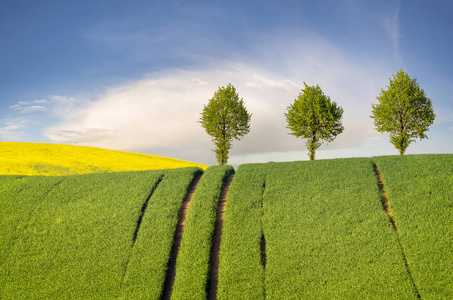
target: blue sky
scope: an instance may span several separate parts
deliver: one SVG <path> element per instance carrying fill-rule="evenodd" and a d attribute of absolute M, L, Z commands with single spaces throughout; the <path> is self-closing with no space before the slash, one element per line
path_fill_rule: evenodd
<path fill-rule="evenodd" d="M 320 148 L 317 153 L 317 159 L 327 158 L 399 154 L 388 141 L 388 135 L 377 133 L 370 118 L 371 106 L 392 75 L 401 68 L 417 81 L 432 101 L 437 116 L 428 133 L 429 139 L 419 140 L 409 146 L 407 153 L 453 153 L 453 4 L 449 1 L 366 1 L 350 0 L 328 1 L 150 1 L 29 1 L 1 0 L 0 8 L 0 141 L 66 143 L 161 155 L 215 165 L 215 159 L 210 139 L 197 122 L 203 107 L 219 87 L 232 83 L 252 115 L 251 132 L 243 140 L 234 142 L 229 162 L 235 164 L 250 162 L 308 160 L 304 141 L 289 135 L 283 114 L 299 93 L 304 81 L 310 85 L 319 84 L 325 93 L 344 108 L 344 132 L 333 142 Z"/>

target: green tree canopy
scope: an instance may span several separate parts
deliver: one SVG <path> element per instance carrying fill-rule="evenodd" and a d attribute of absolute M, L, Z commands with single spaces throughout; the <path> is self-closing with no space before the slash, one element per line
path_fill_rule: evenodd
<path fill-rule="evenodd" d="M 428 137 L 425 133 L 433 123 L 435 116 L 431 100 L 426 95 L 423 89 L 420 88 L 416 80 L 410 78 L 401 68 L 393 77 L 393 79 L 389 78 L 390 82 L 386 90 L 382 89 L 380 94 L 377 98 L 379 104 L 372 104 L 372 114 L 370 117 L 374 119 L 375 129 L 379 132 L 388 132 L 390 135 L 390 142 L 400 151 L 400 155 L 403 155 L 410 143 L 417 138 L 423 139 Z"/>
<path fill-rule="evenodd" d="M 315 156 L 315 152 L 321 145 L 324 141 L 328 143 L 334 140 L 338 134 L 342 133 L 344 129 L 341 121 L 343 113 L 343 109 L 334 102 L 331 101 L 329 97 L 324 94 L 319 86 L 309 86 L 304 82 L 305 88 L 301 90 L 300 94 L 294 101 L 294 103 L 287 107 L 286 119 L 288 124 L 287 128 L 291 130 L 290 134 L 300 138 L 307 139 L 306 144 L 309 154 L 310 160 L 314 160 Z"/>
<path fill-rule="evenodd" d="M 233 139 L 239 140 L 250 131 L 250 124 L 251 114 L 248 114 L 243 102 L 243 99 L 239 99 L 239 95 L 236 93 L 236 89 L 230 84 L 226 87 L 220 87 L 214 94 L 213 98 L 210 99 L 208 104 L 204 106 L 199 122 L 209 136 L 210 135 L 215 146 L 214 151 L 219 165 L 227 164 L 229 149 L 230 151 Z"/>

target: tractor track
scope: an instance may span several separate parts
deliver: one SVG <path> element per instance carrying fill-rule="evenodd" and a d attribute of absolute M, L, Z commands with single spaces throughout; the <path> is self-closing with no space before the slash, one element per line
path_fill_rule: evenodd
<path fill-rule="evenodd" d="M 422 299 L 419 291 L 415 283 L 415 281 L 410 270 L 409 264 L 407 259 L 403 245 L 402 245 L 400 237 L 398 233 L 398 229 L 391 209 L 390 202 L 388 195 L 385 189 L 383 178 L 376 163 L 372 162 L 374 171 L 376 175 L 378 188 L 381 196 L 381 201 L 384 211 L 388 214 L 390 222 L 397 236 L 397 238 L 405 265 L 408 274 L 411 282 L 413 286 L 417 299 Z"/>
<path fill-rule="evenodd" d="M 220 248 L 225 211 L 226 211 L 226 202 L 228 197 L 229 189 L 231 183 L 234 177 L 234 173 L 231 173 L 227 179 L 222 190 L 218 203 L 216 220 L 213 238 L 213 242 L 211 250 L 209 279 L 208 283 L 207 294 L 207 300 L 213 300 L 217 299 L 218 276 L 219 274 Z"/>
<path fill-rule="evenodd" d="M 166 278 L 165 277 L 164 287 L 161 298 L 166 300 L 171 298 L 171 295 L 176 273 L 176 263 L 179 250 L 186 222 L 188 210 L 190 206 L 191 202 L 197 186 L 201 178 L 202 174 L 197 174 L 194 178 L 188 191 L 186 196 L 183 201 L 179 212 L 177 224 L 173 239 L 173 243 L 172 248 L 170 253 L 170 257 L 167 265 Z"/>

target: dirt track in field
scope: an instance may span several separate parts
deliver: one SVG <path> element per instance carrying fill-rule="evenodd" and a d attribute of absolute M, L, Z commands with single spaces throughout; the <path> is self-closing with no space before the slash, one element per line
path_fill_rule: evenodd
<path fill-rule="evenodd" d="M 378 187 L 380 192 L 381 198 L 381 202 L 384 210 L 385 210 L 389 217 L 389 219 L 394 229 L 397 233 L 397 229 L 393 214 L 391 209 L 390 204 L 389 198 L 387 192 L 385 191 L 383 178 L 382 177 L 376 164 L 373 163 L 373 168 L 378 180 Z"/>
<path fill-rule="evenodd" d="M 187 214 L 189 207 L 197 186 L 202 174 L 197 174 L 193 180 L 186 196 L 183 201 L 179 212 L 178 221 L 173 240 L 173 244 L 170 255 L 170 258 L 168 262 L 166 276 L 163 290 L 161 299 L 170 299 L 173 285 L 175 278 L 175 274 L 176 262 L 186 222 Z"/>
<path fill-rule="evenodd" d="M 219 266 L 220 248 L 224 218 L 225 213 L 226 209 L 226 203 L 228 196 L 229 188 L 234 176 L 233 172 L 228 178 L 222 190 L 218 204 L 216 221 L 213 239 L 213 243 L 211 251 L 210 266 L 210 276 L 208 284 L 208 295 L 207 299 L 211 300 L 215 300 L 216 298 L 218 282 Z"/>
<path fill-rule="evenodd" d="M 394 230 L 396 233 L 398 238 L 398 242 L 401 250 L 402 257 L 403 257 L 406 269 L 412 284 L 417 297 L 417 299 L 421 299 L 420 293 L 416 285 L 410 269 L 406 254 L 398 234 L 398 231 L 390 205 L 389 197 L 385 190 L 384 181 L 377 166 L 374 162 L 373 165 L 374 171 L 377 177 L 378 182 L 378 186 L 380 193 L 381 197 L 381 201 L 383 208 L 387 213 Z"/>

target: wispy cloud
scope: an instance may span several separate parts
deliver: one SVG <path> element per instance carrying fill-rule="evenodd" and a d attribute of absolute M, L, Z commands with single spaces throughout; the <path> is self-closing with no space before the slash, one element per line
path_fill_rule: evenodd
<path fill-rule="evenodd" d="M 72 108 L 76 101 L 74 98 L 57 95 L 53 95 L 45 99 L 41 99 L 29 101 L 20 101 L 13 105 L 9 106 L 11 110 L 20 114 L 27 114 L 35 112 L 44 112 L 51 111 L 57 114 L 66 113 L 68 109 Z M 82 101 L 78 100 L 79 104 Z"/>
<path fill-rule="evenodd" d="M 399 27 L 400 21 L 400 6 L 396 6 L 393 11 L 383 16 L 381 23 L 385 31 L 393 44 L 394 52 L 395 57 L 398 57 L 399 48 L 400 32 L 400 25 Z"/>
<path fill-rule="evenodd" d="M 5 119 L 0 121 L 0 122 L 3 126 L 0 127 L 0 137 L 5 140 L 12 141 L 19 141 L 23 140 L 26 136 L 26 126 L 28 122 L 26 119 L 20 118 L 15 118 L 11 119 Z"/>
<path fill-rule="evenodd" d="M 38 111 L 46 111 L 47 107 L 42 104 L 47 104 L 48 100 L 44 100 L 26 101 L 21 101 L 14 105 L 10 106 L 10 109 L 17 112 L 22 114 L 26 114 Z"/>
<path fill-rule="evenodd" d="M 3 120 L 0 120 L 0 137 L 5 140 L 14 141 L 20 141 L 30 137 L 37 138 L 43 125 L 51 122 L 55 119 L 67 118 L 76 105 L 81 105 L 86 102 L 84 98 L 75 99 L 71 97 L 67 97 L 58 95 L 53 95 L 44 99 L 40 99 L 27 101 L 20 101 L 13 105 L 9 106 L 10 111 Z"/>

